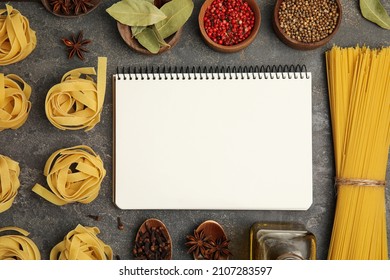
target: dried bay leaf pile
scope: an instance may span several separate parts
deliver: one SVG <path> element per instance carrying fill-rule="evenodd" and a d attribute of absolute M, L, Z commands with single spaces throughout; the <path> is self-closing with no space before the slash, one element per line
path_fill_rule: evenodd
<path fill-rule="evenodd" d="M 140 44 L 153 54 L 157 54 L 161 47 L 169 45 L 164 40 L 179 30 L 191 16 L 194 7 L 193 0 L 173 0 L 166 3 L 160 8 L 156 7 L 153 0 L 123 0 L 114 4 L 106 10 L 114 19 L 121 23 L 131 27 L 132 36 L 136 38 Z"/>

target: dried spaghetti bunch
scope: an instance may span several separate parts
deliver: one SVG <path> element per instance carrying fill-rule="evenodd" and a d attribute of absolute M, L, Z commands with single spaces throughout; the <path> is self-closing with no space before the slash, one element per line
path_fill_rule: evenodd
<path fill-rule="evenodd" d="M 336 210 L 328 259 L 388 259 L 388 254 L 386 223 L 385 192 L 386 172 L 390 139 L 390 47 L 375 50 L 364 47 L 348 48 L 333 47 L 326 55 L 329 95 L 333 134 L 336 174 L 337 197 Z"/>

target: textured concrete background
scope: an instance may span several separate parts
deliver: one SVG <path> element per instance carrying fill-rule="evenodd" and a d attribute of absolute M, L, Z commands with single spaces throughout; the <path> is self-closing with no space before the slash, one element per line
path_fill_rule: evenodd
<path fill-rule="evenodd" d="M 132 259 L 131 250 L 137 229 L 145 219 L 154 217 L 162 220 L 167 226 L 173 239 L 173 259 L 192 259 L 186 252 L 185 236 L 191 233 L 196 226 L 207 219 L 214 219 L 222 224 L 231 240 L 231 249 L 235 259 L 249 259 L 249 228 L 256 221 L 294 221 L 301 222 L 316 235 L 318 242 L 318 259 L 326 259 L 334 215 L 335 195 L 333 184 L 334 170 L 329 108 L 327 96 L 324 52 L 334 44 L 342 46 L 353 46 L 357 44 L 379 47 L 390 43 L 390 32 L 380 28 L 362 18 L 356 1 L 343 1 L 343 21 L 338 33 L 326 46 L 312 51 L 297 51 L 286 46 L 277 38 L 272 29 L 271 22 L 274 0 L 258 1 L 262 16 L 260 32 L 253 43 L 245 50 L 232 54 L 224 54 L 213 51 L 202 42 L 197 25 L 197 15 L 203 1 L 196 0 L 193 15 L 185 26 L 180 42 L 171 50 L 159 56 L 147 56 L 134 53 L 123 42 L 116 28 L 116 23 L 104 10 L 118 0 L 105 0 L 93 13 L 76 19 L 65 19 L 53 16 L 38 2 L 31 1 L 10 3 L 29 18 L 31 26 L 37 33 L 38 45 L 34 52 L 23 61 L 13 65 L 0 68 L 0 72 L 18 74 L 32 86 L 32 110 L 26 123 L 19 129 L 0 132 L 0 154 L 9 156 L 21 164 L 21 188 L 11 209 L 0 214 L 0 227 L 13 225 L 21 227 L 31 232 L 30 237 L 36 242 L 44 259 L 48 259 L 51 248 L 61 241 L 65 235 L 79 224 L 99 227 L 101 231 L 99 237 L 113 248 L 114 252 L 123 259 Z M 309 211 L 122 211 L 112 203 L 112 112 L 111 75 L 115 73 L 117 66 L 184 66 L 188 65 L 223 66 L 283 64 L 299 64 L 305 64 L 313 74 L 313 179 L 314 202 Z M 91 131 L 60 131 L 50 124 L 45 115 L 44 102 L 48 90 L 59 81 L 64 73 L 77 67 L 97 66 L 97 56 L 108 56 L 107 92 L 101 122 Z M 46 185 L 43 170 L 46 160 L 55 150 L 81 144 L 89 145 L 102 157 L 107 173 L 98 199 L 87 205 L 75 204 L 58 207 L 37 196 L 31 189 L 35 183 Z M 85 37 L 92 40 L 85 62 L 76 59 L 68 60 L 65 47 L 59 39 L 84 30 Z M 117 215 L 121 217 L 125 225 L 125 230 L 119 231 L 116 226 Z M 85 216 L 89 214 L 100 214 L 103 220 L 97 222 Z M 148 200 L 148 191 L 143 197 L 133 198 Z M 385 1 L 386 8 L 390 11 L 390 1 Z M 197 190 L 188 190 L 188 196 Z M 387 211 L 390 206 L 387 201 Z"/>

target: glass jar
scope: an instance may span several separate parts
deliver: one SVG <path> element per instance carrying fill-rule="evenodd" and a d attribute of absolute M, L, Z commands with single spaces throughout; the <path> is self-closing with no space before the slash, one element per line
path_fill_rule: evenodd
<path fill-rule="evenodd" d="M 284 223 L 273 222 L 269 223 L 256 223 L 252 225 L 250 232 L 250 260 L 316 260 L 316 241 L 315 237 L 311 232 L 307 231 L 303 225 L 298 223 Z"/>

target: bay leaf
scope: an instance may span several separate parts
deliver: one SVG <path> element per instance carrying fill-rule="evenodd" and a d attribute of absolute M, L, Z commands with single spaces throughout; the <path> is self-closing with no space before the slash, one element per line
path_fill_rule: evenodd
<path fill-rule="evenodd" d="M 155 33 L 157 39 L 160 45 L 160 47 L 166 46 L 169 47 L 171 46 L 167 43 L 166 43 L 164 39 L 158 31 L 155 25 L 154 26 L 153 24 L 152 29 Z"/>
<path fill-rule="evenodd" d="M 131 29 L 132 37 L 134 37 L 143 31 L 146 27 L 147 26 L 131 26 Z"/>
<path fill-rule="evenodd" d="M 149 51 L 154 54 L 157 54 L 160 48 L 160 44 L 158 40 L 155 32 L 149 27 L 147 27 L 141 32 L 135 36 L 139 43 Z"/>
<path fill-rule="evenodd" d="M 123 0 L 114 4 L 106 10 L 112 17 L 121 23 L 130 26 L 147 26 L 152 25 L 166 18 L 166 15 L 158 8 L 148 1 L 144 0 Z"/>
<path fill-rule="evenodd" d="M 360 7 L 363 17 L 364 17 L 370 21 L 375 23 L 381 27 L 385 29 L 389 29 L 390 31 L 390 17 L 385 9 L 379 0 L 360 0 Z"/>
<path fill-rule="evenodd" d="M 163 5 L 160 9 L 166 16 L 166 18 L 160 22 L 156 23 L 156 27 L 158 31 L 164 39 L 168 37 L 178 31 L 185 23 L 191 15 L 194 7 L 194 4 L 192 0 L 173 0 Z"/>

